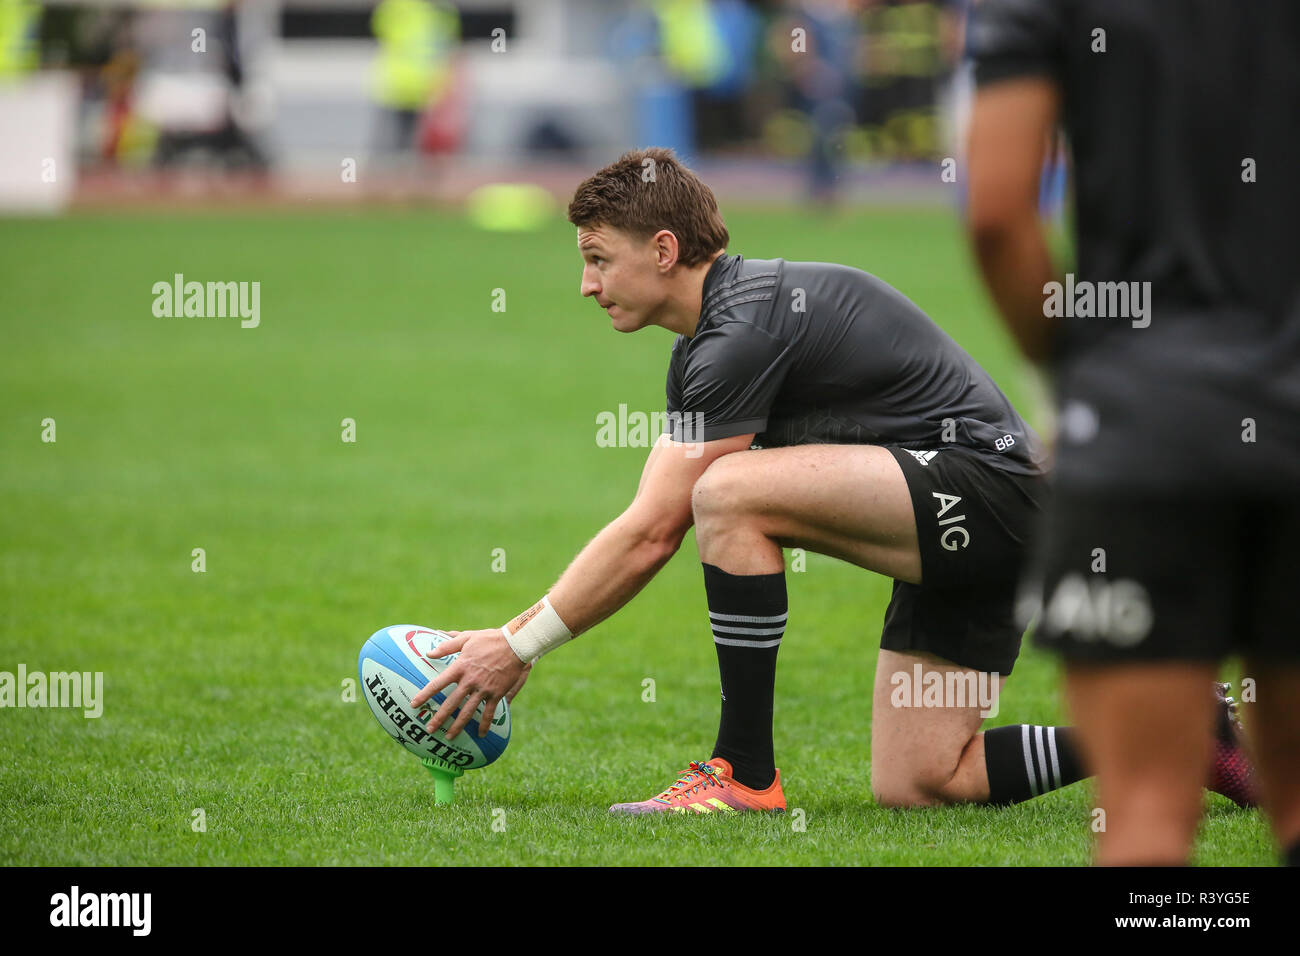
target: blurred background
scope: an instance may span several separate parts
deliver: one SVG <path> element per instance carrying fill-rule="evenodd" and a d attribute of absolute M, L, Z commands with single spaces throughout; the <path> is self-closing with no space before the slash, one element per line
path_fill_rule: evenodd
<path fill-rule="evenodd" d="M 0 864 L 421 864 L 437 842 L 440 863 L 754 863 L 1021 864 L 1085 863 L 1090 792 L 1074 787 L 995 815 L 967 806 L 908 818 L 866 801 L 874 647 L 891 582 L 815 553 L 790 571 L 791 639 L 782 653 L 776 746 L 800 771 L 815 832 L 762 824 L 737 841 L 724 829 L 647 833 L 609 826 L 603 807 L 655 784 L 717 721 L 717 667 L 692 539 L 638 598 L 573 651 L 551 656 L 511 707 L 517 733 L 507 757 L 462 786 L 451 816 L 429 820 L 422 768 L 385 738 L 349 686 L 361 642 L 379 627 L 405 621 L 452 629 L 494 626 L 531 602 L 635 493 L 649 437 L 601 443 L 601 416 L 662 413 L 670 333 L 619 334 L 579 290 L 582 262 L 562 210 L 580 180 L 630 147 L 675 146 L 718 194 L 736 253 L 856 265 L 898 287 L 966 347 L 1040 431 L 1049 430 L 1033 381 L 988 304 L 961 223 L 964 4 L 914 1 L 542 0 L 259 0 L 201 5 L 134 0 L 0 1 L 0 502 L 0 670 L 104 672 L 103 718 L 60 709 L 6 710 L 0 732 Z M 1227 805 L 1206 817 L 1199 862 L 1241 865 L 1274 860 L 1264 823 Z M 1026 647 L 999 722 L 1062 723 L 1054 661 Z M 480 822 L 509 806 L 510 838 Z M 209 290 L 193 312 L 180 283 Z M 1059 168 L 1043 178 L 1049 196 L 1064 188 Z"/>
<path fill-rule="evenodd" d="M 0 209 L 56 210 L 79 204 L 237 198 L 330 201 L 417 199 L 460 202 L 477 186 L 496 181 L 531 182 L 562 195 L 587 172 L 635 145 L 670 145 L 703 172 L 720 196 L 833 203 L 881 197 L 908 200 L 943 194 L 935 160 L 955 154 L 965 84 L 960 64 L 966 3 L 947 0 L 535 0 L 240 0 L 213 3 L 128 0 L 0 0 Z"/>

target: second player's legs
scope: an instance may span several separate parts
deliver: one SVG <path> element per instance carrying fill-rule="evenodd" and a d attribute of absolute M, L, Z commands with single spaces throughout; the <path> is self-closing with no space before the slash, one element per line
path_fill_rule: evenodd
<path fill-rule="evenodd" d="M 1202 788 L 1213 745 L 1214 703 L 1206 690 L 1217 670 L 1212 663 L 1165 662 L 1150 664 L 1102 665 L 1069 664 L 1065 683 L 1083 754 L 1096 776 L 1098 808 L 1104 811 L 1097 839 L 1096 860 L 1101 865 L 1180 865 L 1186 863 L 1202 812 Z"/>
<path fill-rule="evenodd" d="M 1271 819 L 1275 835 L 1284 852 L 1291 854 L 1300 853 L 1300 710 L 1295 706 L 1300 697 L 1300 665 L 1280 666 L 1272 662 L 1247 659 L 1245 673 L 1257 679 L 1257 700 L 1245 706 L 1246 722 L 1258 770 L 1264 806 Z M 1293 865 L 1300 861 L 1289 859 Z"/>

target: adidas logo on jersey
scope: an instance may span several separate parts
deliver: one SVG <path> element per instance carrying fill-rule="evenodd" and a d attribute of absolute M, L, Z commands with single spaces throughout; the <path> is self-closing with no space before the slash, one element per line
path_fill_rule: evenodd
<path fill-rule="evenodd" d="M 937 455 L 937 450 L 923 451 L 915 451 L 908 449 L 904 449 L 918 461 L 923 466 L 928 466 L 929 462 Z"/>

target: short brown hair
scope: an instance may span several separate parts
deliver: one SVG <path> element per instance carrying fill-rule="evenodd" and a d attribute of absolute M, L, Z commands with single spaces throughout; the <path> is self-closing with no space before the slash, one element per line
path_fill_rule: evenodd
<path fill-rule="evenodd" d="M 654 147 L 630 151 L 580 184 L 568 208 L 568 220 L 576 226 L 590 228 L 597 225 L 609 226 L 646 239 L 662 229 L 670 230 L 678 239 L 680 263 L 692 267 L 707 261 L 728 245 L 729 237 L 712 191 L 667 148 Z"/>

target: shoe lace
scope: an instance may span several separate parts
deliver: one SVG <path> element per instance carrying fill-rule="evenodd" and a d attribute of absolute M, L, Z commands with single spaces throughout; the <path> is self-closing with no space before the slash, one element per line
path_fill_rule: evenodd
<path fill-rule="evenodd" d="M 1236 700 L 1226 694 L 1231 688 L 1230 684 L 1216 682 L 1214 686 L 1216 691 L 1216 702 L 1218 709 L 1218 718 L 1216 730 L 1216 736 L 1223 743 L 1234 746 L 1238 746 L 1240 742 L 1240 737 L 1244 735 L 1244 730 L 1241 724 L 1238 712 L 1239 706 Z"/>
<path fill-rule="evenodd" d="M 652 799 L 662 803 L 669 803 L 671 799 L 712 787 L 723 785 L 718 778 L 719 770 L 710 764 L 692 761 L 686 769 L 679 772 L 677 781 L 664 791 Z"/>

